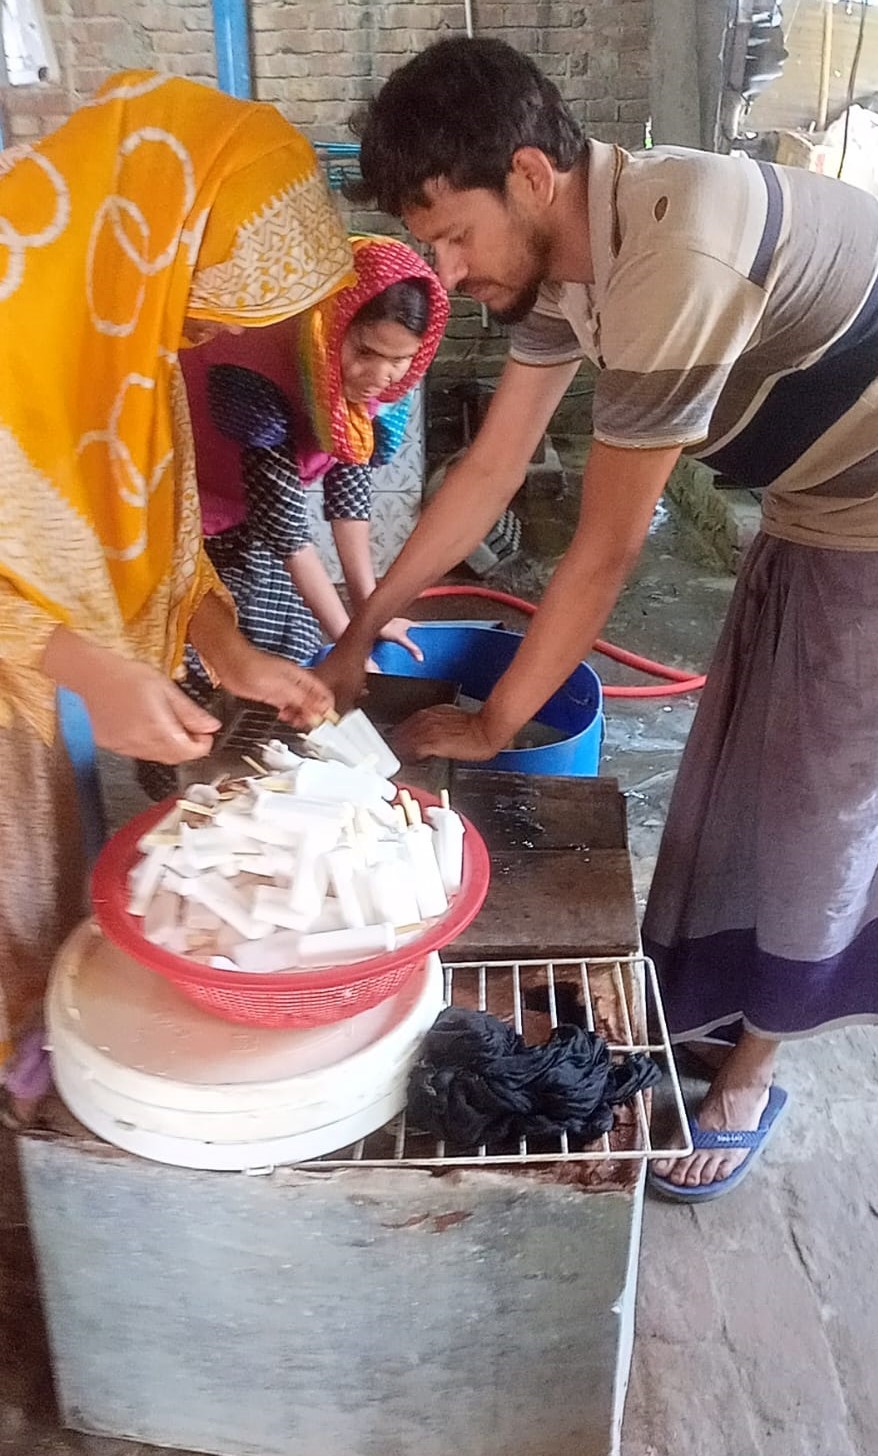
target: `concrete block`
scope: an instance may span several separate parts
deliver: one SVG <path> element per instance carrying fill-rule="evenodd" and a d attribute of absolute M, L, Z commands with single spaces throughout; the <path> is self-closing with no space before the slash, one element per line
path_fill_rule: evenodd
<path fill-rule="evenodd" d="M 90 1139 L 35 1135 L 20 1144 L 52 1349 L 56 1387 L 65 1422 L 75 1429 L 232 1456 L 504 1456 L 614 1456 L 629 1354 L 640 1193 L 588 1193 L 540 1176 L 463 1171 L 438 1179 L 426 1172 L 366 1170 L 318 1175 L 283 1169 L 263 1179 L 198 1173 L 137 1161 Z"/>

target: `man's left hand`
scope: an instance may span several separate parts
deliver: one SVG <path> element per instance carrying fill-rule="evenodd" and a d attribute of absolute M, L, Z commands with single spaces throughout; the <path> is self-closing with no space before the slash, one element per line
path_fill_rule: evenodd
<path fill-rule="evenodd" d="M 403 759 L 418 760 L 433 756 L 475 762 L 488 760 L 498 752 L 498 745 L 489 740 L 485 722 L 481 713 L 473 714 L 450 705 L 441 705 L 415 713 L 401 725 L 394 736 L 394 743 Z"/>

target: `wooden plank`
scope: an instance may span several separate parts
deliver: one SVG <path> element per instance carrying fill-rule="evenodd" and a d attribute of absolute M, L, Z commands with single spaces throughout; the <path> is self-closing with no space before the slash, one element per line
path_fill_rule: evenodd
<path fill-rule="evenodd" d="M 624 849 L 627 845 L 625 802 L 616 780 L 572 777 L 551 778 L 471 769 L 455 764 L 452 769 L 451 789 L 454 807 L 473 821 L 492 851 L 579 849 Z"/>
<path fill-rule="evenodd" d="M 492 854 L 492 879 L 485 905 L 473 924 L 442 953 L 446 960 L 499 959 L 617 955 L 636 953 L 639 937 L 630 861 L 627 849 L 603 850 L 526 850 Z"/>

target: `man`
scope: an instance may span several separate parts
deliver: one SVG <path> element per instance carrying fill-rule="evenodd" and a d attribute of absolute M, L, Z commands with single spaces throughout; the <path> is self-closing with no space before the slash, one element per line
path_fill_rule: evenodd
<path fill-rule="evenodd" d="M 363 190 L 434 250 L 439 276 L 513 324 L 510 358 L 479 436 L 449 474 L 399 558 L 329 659 L 327 678 L 343 701 L 359 687 L 362 662 L 381 624 L 465 556 L 506 506 L 583 356 L 600 366 L 579 525 L 515 660 L 480 712 L 472 716 L 447 707 L 417 715 L 407 728 L 407 751 L 479 761 L 501 749 L 588 653 L 636 557 L 669 474 L 683 449 L 752 487 L 766 487 L 763 527 L 742 576 L 678 779 L 644 927 L 676 1037 L 727 1050 L 697 1118 L 695 1156 L 658 1169 L 661 1191 L 689 1199 L 717 1196 L 745 1177 L 782 1111 L 787 1096 L 770 1084 L 779 1040 L 845 1020 L 878 1020 L 878 784 L 874 656 L 878 624 L 878 201 L 841 183 L 744 159 L 662 149 L 634 157 L 613 146 L 584 141 L 554 86 L 525 58 L 496 40 L 439 42 L 395 73 L 370 107 L 362 137 Z"/>

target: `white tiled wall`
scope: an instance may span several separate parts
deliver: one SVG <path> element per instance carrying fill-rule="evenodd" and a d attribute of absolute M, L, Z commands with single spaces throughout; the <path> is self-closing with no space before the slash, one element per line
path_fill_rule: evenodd
<path fill-rule="evenodd" d="M 425 460 L 423 383 L 416 390 L 403 443 L 391 463 L 376 470 L 373 475 L 373 506 L 371 532 L 374 565 L 377 577 L 384 574 L 401 549 L 417 520 L 421 505 Z M 322 491 L 318 487 L 308 491 L 309 521 L 313 539 L 334 583 L 341 581 L 341 570 L 332 540 L 329 523 L 324 520 Z"/>

